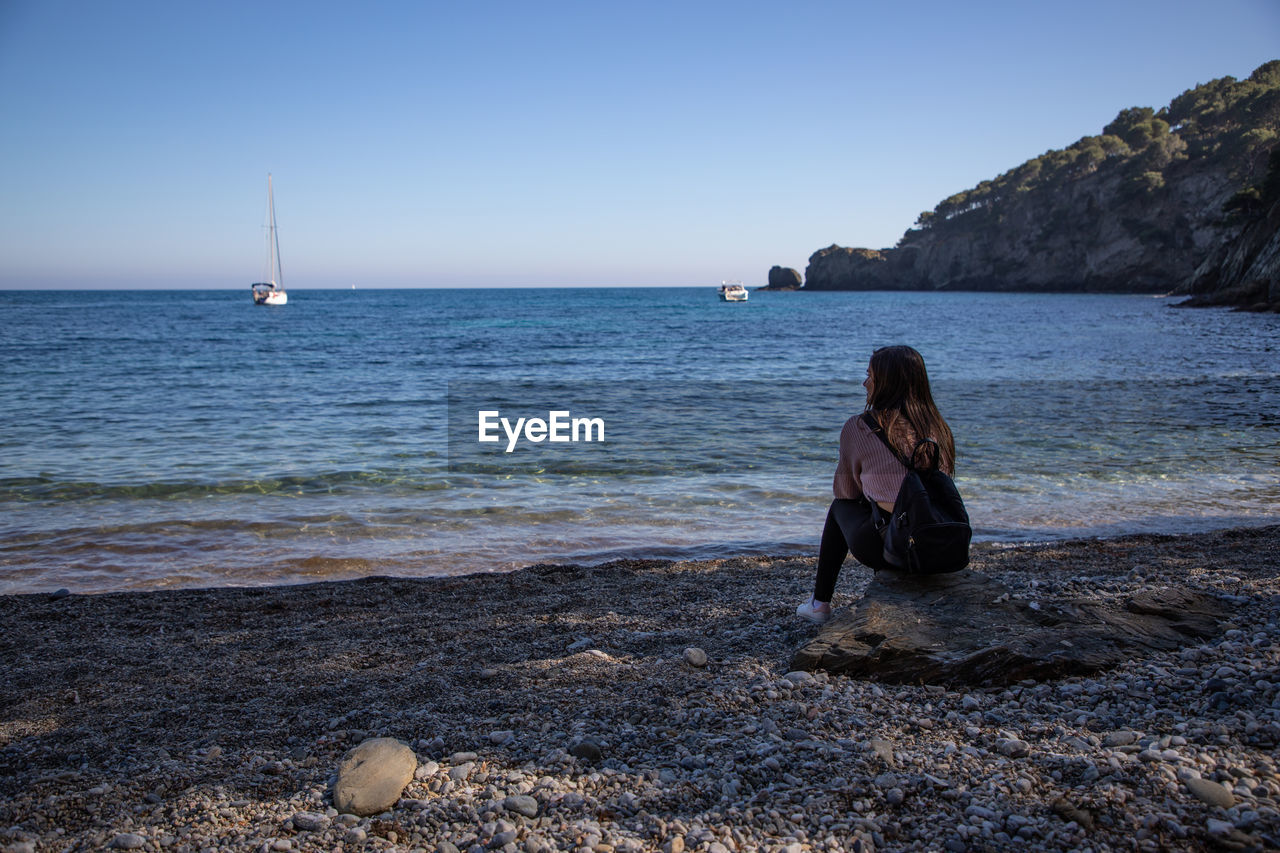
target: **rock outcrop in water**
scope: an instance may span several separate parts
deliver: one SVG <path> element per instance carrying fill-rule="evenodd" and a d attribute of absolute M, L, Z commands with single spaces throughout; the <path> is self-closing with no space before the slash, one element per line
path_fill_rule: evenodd
<path fill-rule="evenodd" d="M 1050 151 L 972 189 L 955 194 L 924 213 L 894 248 L 878 250 L 831 246 L 810 256 L 804 290 L 921 290 L 934 289 L 1164 293 L 1195 279 L 1202 290 L 1237 287 L 1238 276 L 1226 272 L 1267 250 L 1242 247 L 1219 262 L 1225 274 L 1214 278 L 1212 260 L 1240 233 L 1224 215 L 1224 205 L 1265 171 L 1268 153 L 1280 143 L 1280 60 L 1264 64 L 1245 81 L 1224 77 L 1183 93 L 1158 112 L 1150 108 L 1125 109 L 1098 135 L 1083 138 L 1065 149 Z M 1249 247 L 1268 245 L 1265 232 L 1248 238 Z M 1271 266 L 1243 274 L 1253 282 Z"/>
<path fill-rule="evenodd" d="M 769 271 L 766 287 L 759 289 L 768 290 L 796 290 L 802 286 L 802 279 L 800 273 L 793 268 L 775 265 Z"/>

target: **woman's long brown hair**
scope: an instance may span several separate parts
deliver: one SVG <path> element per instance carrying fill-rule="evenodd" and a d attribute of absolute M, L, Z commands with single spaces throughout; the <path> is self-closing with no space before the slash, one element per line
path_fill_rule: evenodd
<path fill-rule="evenodd" d="M 894 427 L 901 417 L 914 435 L 910 443 L 918 439 L 931 438 L 938 442 L 941 453 L 940 467 L 954 471 L 955 447 L 951 430 L 934 403 L 923 358 L 914 348 L 902 344 L 879 348 L 872 354 L 869 365 L 872 381 L 872 391 L 867 407 L 877 414 L 882 428 L 905 458 L 914 450 L 912 446 L 899 446 L 898 442 L 904 439 L 900 425 L 896 437 Z"/>

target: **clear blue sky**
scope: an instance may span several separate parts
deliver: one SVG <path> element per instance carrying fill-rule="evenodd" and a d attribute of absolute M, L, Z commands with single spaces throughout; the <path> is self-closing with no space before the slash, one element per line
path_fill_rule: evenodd
<path fill-rule="evenodd" d="M 957 3 L 770 2 L 252 2 L 0 0 L 0 287 L 245 287 L 262 273 L 266 173 L 274 174 L 285 280 L 291 289 L 338 286 L 712 285 L 727 277 L 761 284 L 773 263 L 803 269 L 811 252 L 828 245 L 890 247 L 924 208 L 1039 154 L 1097 132 L 1123 107 L 1163 105 L 1190 86 L 1226 75 L 1242 77 L 1280 53 L 1280 2 L 1270 0 Z"/>

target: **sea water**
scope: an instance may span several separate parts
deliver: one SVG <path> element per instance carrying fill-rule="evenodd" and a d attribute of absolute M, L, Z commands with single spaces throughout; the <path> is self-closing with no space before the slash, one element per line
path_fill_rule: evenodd
<path fill-rule="evenodd" d="M 1146 296 L 955 293 L 752 293 L 749 303 L 721 303 L 712 287 L 694 288 L 291 291 L 287 307 L 259 307 L 238 291 L 0 292 L 0 593 L 290 583 L 377 574 L 422 576 L 505 570 L 540 562 L 596 562 L 618 557 L 702 558 L 738 554 L 814 554 L 828 501 L 840 426 L 863 407 L 865 362 L 878 345 L 909 342 L 925 355 L 938 404 L 957 436 L 957 479 L 980 539 L 1010 542 L 1140 532 L 1184 532 L 1280 521 L 1280 316 L 1180 309 Z M 481 444 L 477 421 L 481 411 L 545 421 L 556 410 L 602 421 L 602 441 Z"/>

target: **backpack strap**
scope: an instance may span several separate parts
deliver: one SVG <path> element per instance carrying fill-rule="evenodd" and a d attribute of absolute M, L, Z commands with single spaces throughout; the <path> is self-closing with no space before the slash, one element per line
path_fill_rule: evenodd
<path fill-rule="evenodd" d="M 884 431 L 871 411 L 864 411 L 861 416 L 862 420 L 900 462 L 906 467 L 911 467 L 908 463 L 891 443 Z"/>
<path fill-rule="evenodd" d="M 925 438 L 918 441 L 912 452 L 912 461 L 914 462 L 917 454 L 920 453 L 922 446 L 925 451 L 925 457 L 928 467 L 924 468 L 916 468 L 916 470 L 927 471 L 932 471 L 939 470 L 941 466 L 941 448 L 937 441 L 931 438 Z"/>
<path fill-rule="evenodd" d="M 904 458 L 890 442 L 884 431 L 871 411 L 864 411 L 861 416 L 864 422 L 904 466 L 909 470 L 934 470 L 940 468 L 940 447 L 934 439 L 926 438 L 918 440 L 912 450 L 910 459 Z M 927 468 L 920 468 L 913 464 L 916 456 L 920 452 L 922 445 L 926 452 L 926 461 L 932 455 L 931 466 Z"/>

